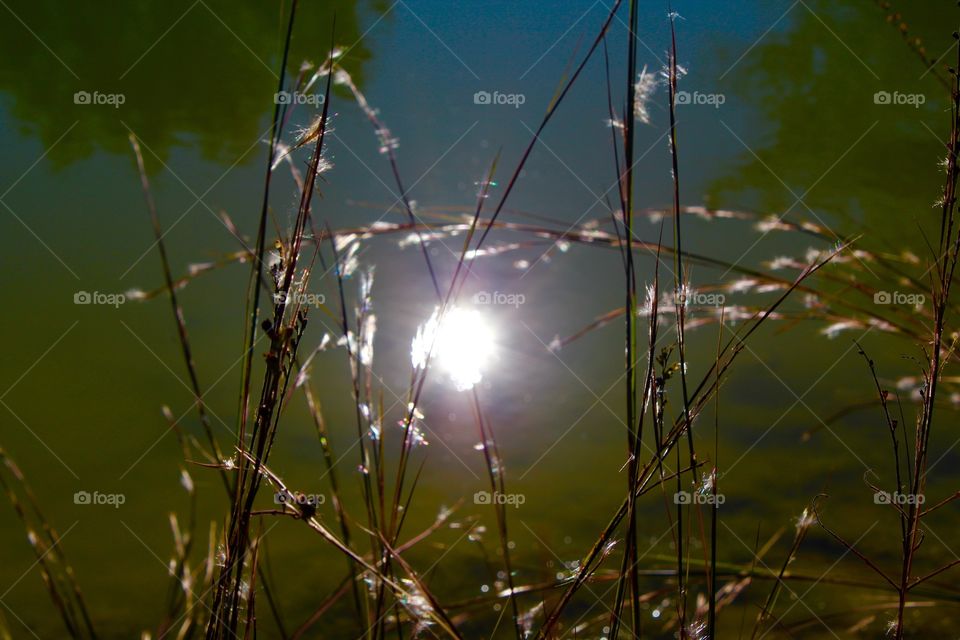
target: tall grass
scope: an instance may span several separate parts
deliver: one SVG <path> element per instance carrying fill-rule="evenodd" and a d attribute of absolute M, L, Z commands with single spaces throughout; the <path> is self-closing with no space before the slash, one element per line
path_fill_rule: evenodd
<path fill-rule="evenodd" d="M 826 524 L 820 498 L 801 517 L 777 572 L 762 560 L 773 552 L 784 531 L 757 545 L 754 561 L 745 567 L 720 558 L 718 505 L 722 386 L 757 331 L 773 322 L 821 321 L 827 335 L 869 326 L 922 344 L 926 361 L 919 400 L 895 399 L 917 410 L 912 443 L 873 361 L 863 352 L 878 401 L 890 437 L 896 492 L 925 493 L 931 436 L 946 364 L 955 359 L 950 292 L 960 248 L 960 228 L 955 219 L 960 96 L 955 72 L 939 241 L 924 275 L 912 274 L 913 257 L 854 249 L 851 239 L 801 257 L 779 258 L 761 271 L 683 249 L 685 221 L 695 216 L 721 225 L 726 219 L 751 220 L 760 228 L 834 243 L 834 235 L 814 224 L 683 205 L 676 97 L 683 71 L 677 61 L 681 40 L 671 13 L 669 55 L 659 86 L 667 88 L 672 203 L 663 210 L 638 208 L 634 201 L 635 139 L 656 81 L 638 67 L 639 2 L 617 0 L 549 106 L 491 206 L 491 188 L 502 162 L 498 154 L 483 177 L 475 206 L 458 211 L 415 208 L 403 181 L 393 134 L 340 63 L 335 30 L 324 62 L 290 79 L 286 72 L 297 7 L 290 5 L 278 90 L 306 90 L 323 83 L 324 109 L 296 141 L 283 138 L 293 110 L 279 103 L 274 108 L 255 242 L 238 250 L 175 278 L 138 141 L 131 140 L 160 260 L 163 285 L 138 297 L 145 300 L 168 296 L 205 444 L 184 433 L 168 409 L 164 412 L 194 468 L 220 476 L 226 498 L 222 525 L 210 523 L 205 549 L 198 547 L 195 487 L 186 467 L 181 472 L 192 506 L 184 525 L 174 515 L 170 594 L 164 619 L 151 632 L 157 637 L 252 638 L 263 632 L 266 615 L 281 638 L 315 637 L 335 615 L 335 632 L 373 640 L 418 636 L 475 637 L 491 604 L 511 619 L 478 632 L 520 638 L 677 636 L 690 639 L 718 637 L 723 611 L 746 598 L 758 603 L 751 637 L 762 637 L 778 627 L 771 621 L 788 580 L 877 589 L 868 581 L 818 577 L 788 570 L 817 521 L 826 534 L 875 573 L 897 596 L 891 628 L 896 639 L 905 637 L 910 596 L 960 563 L 959 559 L 917 576 L 924 519 L 960 496 L 953 493 L 930 507 L 893 505 L 899 521 L 901 569 L 891 573 Z M 426 457 L 422 404 L 427 381 L 434 371 L 440 326 L 456 311 L 475 261 L 530 247 L 547 247 L 562 242 L 620 254 L 624 306 L 602 312 L 593 322 L 550 346 L 557 350 L 615 321 L 623 321 L 626 488 L 618 508 L 602 517 L 595 539 L 569 575 L 535 581 L 511 551 L 509 510 L 496 500 L 491 506 L 496 524 L 495 590 L 462 602 L 432 587 L 432 570 L 416 566 L 408 552 L 452 521 L 453 510 L 443 510 L 430 527 L 407 531 Z M 560 221 L 510 210 L 507 204 L 533 151 L 572 88 L 602 48 L 619 203 L 602 227 L 569 229 Z M 375 270 L 359 266 L 360 245 L 391 235 L 412 235 L 420 247 L 436 310 L 418 332 L 397 432 L 384 428 L 392 416 L 373 366 Z M 226 447 L 213 434 L 178 292 L 211 271 L 236 264 L 249 266 L 243 323 L 243 372 L 237 400 L 237 438 Z M 405 222 L 331 229 L 319 199 L 335 85 L 343 86 L 371 125 L 394 178 Z M 267 522 L 296 522 L 343 557 L 338 584 L 301 620 L 284 616 L 271 566 Z M 50 596 L 71 638 L 95 637 L 92 617 L 55 531 L 44 518 L 19 468 L 0 450 L 6 470 L 0 482 L 30 535 Z M 284 414 L 294 395 L 302 395 L 315 431 L 332 498 L 334 524 L 328 524 L 302 490 L 290 485 L 272 465 L 271 452 L 284 433 Z M 349 504 L 331 433 L 318 392 L 309 377 L 319 353 L 342 347 L 348 365 L 360 500 Z M 736 279 L 705 286 L 710 290 L 777 292 L 772 305 L 725 305 L 710 314 L 690 314 L 691 264 L 720 268 Z M 878 290 L 862 276 L 866 262 L 918 291 L 929 285 L 933 308 L 921 314 L 894 308 L 881 315 L 869 303 Z M 507 495 L 508 471 L 480 392 L 475 386 L 467 388 L 490 494 Z M 271 185 L 279 165 L 286 163 L 300 192 L 292 227 L 270 239 Z M 323 308 L 336 323 L 334 334 L 315 340 L 304 295 L 309 293 L 318 267 L 336 278 L 336 303 Z M 668 565 L 640 553 L 640 543 L 650 523 L 639 517 L 639 501 L 661 502 L 674 548 Z M 716 322 L 716 349 L 698 360 L 711 363 L 697 379 L 689 369 L 688 331 Z M 626 12 L 626 81 L 620 92 L 610 74 L 611 25 Z M 587 587 L 611 583 L 610 610 L 587 618 L 577 603 Z M 432 240 L 459 237 L 463 240 L 447 280 L 427 248 Z M 695 435 L 709 430 L 704 417 L 713 406 L 713 460 L 697 456 Z M 670 611 L 652 630 L 644 624 L 644 607 L 655 600 L 668 602 Z M 639 300 L 636 263 L 640 257 L 653 257 L 652 279 Z M 660 223 L 657 242 L 641 240 L 635 222 L 644 217 Z M 684 490 L 714 497 L 708 510 L 676 500 Z M 798 312 L 784 304 L 798 293 L 818 302 Z M 924 595 L 944 602 L 960 597 L 956 590 L 942 589 Z M 479 542 L 482 525 L 469 519 L 457 523 Z M 262 365 L 256 362 L 258 335 L 268 343 Z M 496 245 L 494 233 L 520 237 L 517 242 Z M 666 220 L 672 224 L 672 245 L 663 244 Z M 309 152 L 305 172 L 292 158 Z M 267 486 L 276 498 L 267 507 L 263 498 Z M 751 587 L 770 583 L 764 594 Z"/>
<path fill-rule="evenodd" d="M 957 157 L 960 140 L 960 84 L 957 73 L 960 63 L 959 55 L 956 66 L 949 70 L 951 76 L 950 133 L 946 146 L 945 170 L 946 176 L 940 203 L 941 215 L 939 237 L 936 248 L 932 247 L 927 270 L 933 311 L 928 340 L 922 347 L 927 362 L 922 374 L 921 400 L 914 420 L 913 443 L 909 441 L 903 414 L 893 411 L 890 391 L 884 388 L 879 379 L 876 364 L 858 344 L 858 351 L 866 361 L 876 390 L 883 418 L 890 435 L 895 483 L 893 492 L 886 493 L 881 487 L 868 483 L 875 496 L 893 496 L 894 500 L 880 501 L 892 507 L 898 515 L 901 565 L 898 572 L 891 573 L 825 524 L 818 513 L 817 518 L 822 528 L 888 584 L 897 594 L 896 617 L 890 622 L 889 630 L 898 640 L 906 636 L 905 615 L 911 591 L 960 564 L 960 559 L 955 559 L 924 574 L 916 575 L 916 566 L 920 550 L 925 538 L 924 519 L 960 498 L 960 491 L 948 495 L 930 506 L 925 506 L 931 438 L 937 396 L 941 386 L 945 365 L 954 358 L 957 333 L 947 334 L 947 324 L 953 279 L 960 250 L 960 233 L 956 221 L 956 189 L 959 175 Z M 906 496 L 902 504 L 896 496 Z M 954 32 L 954 38 L 960 41 L 960 34 Z"/>

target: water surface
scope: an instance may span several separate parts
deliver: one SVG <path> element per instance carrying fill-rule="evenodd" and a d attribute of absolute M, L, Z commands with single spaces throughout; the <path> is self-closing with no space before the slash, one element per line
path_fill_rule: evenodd
<path fill-rule="evenodd" d="M 129 145 L 129 132 L 141 139 L 175 272 L 240 248 L 217 216 L 225 211 L 248 238 L 255 234 L 286 7 L 202 0 L 197 2 L 70 3 L 10 2 L 1 28 L 0 113 L 6 150 L 0 160 L 5 291 L 2 444 L 19 462 L 64 541 L 103 633 L 127 637 L 161 619 L 172 543 L 167 513 L 188 509 L 178 478 L 183 457 L 160 412 L 164 404 L 199 434 L 172 318 L 165 299 L 111 306 L 74 304 L 77 291 L 114 293 L 158 287 L 162 276 Z M 946 91 L 874 4 L 679 2 L 679 59 L 689 71 L 680 88 L 696 98 L 678 109 L 682 202 L 816 222 L 873 250 L 924 252 L 923 233 L 934 233 L 942 174 L 937 167 L 949 125 Z M 432 2 L 355 2 L 301 3 L 289 68 L 326 57 L 334 14 L 343 63 L 397 138 L 399 168 L 420 211 L 457 213 L 474 205 L 478 182 L 499 150 L 503 180 L 518 160 L 571 61 L 580 59 L 606 14 L 604 3 Z M 620 502 L 625 488 L 621 324 L 613 323 L 552 354 L 546 346 L 622 304 L 622 272 L 617 252 L 590 246 L 557 247 L 541 244 L 478 262 L 469 290 L 523 295 L 523 305 L 486 308 L 498 335 L 498 356 L 478 391 L 503 450 L 509 487 L 527 499 L 510 519 L 520 582 L 548 579 L 584 553 Z M 916 346 L 879 331 L 853 331 L 828 340 L 814 322 L 766 328 L 752 340 L 722 392 L 720 414 L 724 504 L 720 546 L 724 560 L 748 565 L 756 542 L 791 524 L 817 492 L 830 492 L 829 517 L 847 535 L 895 566 L 895 522 L 879 514 L 862 479 L 865 469 L 884 469 L 889 453 L 879 412 L 853 412 L 824 429 L 822 422 L 846 405 L 871 399 L 872 383 L 851 339 L 858 338 L 890 381 L 915 372 Z M 616 200 L 602 56 L 592 61 L 536 147 L 511 199 L 504 219 L 529 222 L 531 213 L 571 226 L 609 219 L 607 199 Z M 464 500 L 457 517 L 480 516 L 490 528 L 483 549 L 494 550 L 493 514 L 471 500 L 486 484 L 468 397 L 438 379 L 427 387 L 424 407 L 431 443 L 407 531 L 425 528 L 442 508 Z M 202 277 L 181 292 L 200 377 L 221 443 L 231 442 L 240 372 L 246 267 L 231 266 Z M 403 220 L 388 164 L 366 119 L 345 91 L 336 90 L 330 104 L 335 128 L 317 213 L 334 228 Z M 379 318 L 374 360 L 388 407 L 403 402 L 409 371 L 409 341 L 433 305 L 421 254 L 388 236 L 366 242 L 360 262 L 377 267 L 373 301 Z M 270 548 L 284 615 L 297 625 L 342 578 L 341 559 L 293 521 L 272 530 Z M 60 634 L 21 527 L 8 509 L 0 533 L 0 599 L 16 636 Z M 750 222 L 688 219 L 687 250 L 755 268 L 778 256 L 830 245 L 802 234 L 759 233 Z M 443 556 L 430 581 L 445 601 L 469 599 L 494 582 L 480 546 L 446 528 L 410 555 L 423 568 Z M 320 355 L 312 379 L 330 425 L 349 504 L 359 496 L 347 360 L 340 349 Z M 637 207 L 666 207 L 672 198 L 663 89 L 650 101 L 651 122 L 637 133 Z M 301 397 L 289 408 L 271 465 L 292 483 L 326 492 L 319 446 Z M 793 567 L 799 574 L 873 579 L 822 532 L 813 531 Z M 953 9 L 927 2 L 909 7 L 909 34 L 921 37 L 929 58 L 951 57 Z M 832 590 L 826 582 L 780 607 L 790 623 L 880 600 L 881 596 Z M 654 73 L 665 64 L 670 35 L 665 6 L 642 2 L 640 60 Z M 650 568 L 671 567 L 663 507 L 655 501 L 643 505 L 641 528 L 651 543 Z M 954 464 L 952 414 L 945 414 L 930 488 L 947 488 Z M 218 479 L 194 467 L 202 522 L 225 517 Z M 955 515 L 945 512 L 931 525 L 926 562 L 949 561 Z M 711 362 L 717 327 L 690 333 L 690 372 L 697 379 Z M 626 26 L 615 19 L 608 40 L 615 96 L 622 96 Z M 295 184 L 281 175 L 272 204 L 282 225 L 296 214 Z M 125 494 L 121 509 L 74 504 L 77 491 Z M 751 619 L 767 588 L 759 586 L 723 622 L 735 634 L 743 611 Z M 75 104 L 75 93 L 123 94 L 122 104 Z M 522 104 L 476 104 L 475 93 L 523 94 Z M 442 278 L 449 278 L 455 259 L 444 245 L 430 247 Z M 923 96 L 923 104 L 877 104 L 876 92 Z M 691 273 L 698 284 L 737 276 L 697 265 Z M 712 453 L 713 415 L 704 415 L 697 446 Z M 481 609 L 467 627 L 474 636 L 496 619 L 497 612 Z M 653 259 L 641 253 L 637 273 L 643 283 L 653 279 Z M 314 313 L 311 344 L 335 324 Z M 296 111 L 288 133 L 310 122 L 314 109 Z M 638 235 L 655 242 L 660 226 L 642 221 Z M 772 302 L 776 294 L 735 297 L 741 303 Z M 333 296 L 335 281 L 318 278 L 316 290 Z M 774 567 L 786 554 L 786 539 L 768 557 Z M 585 614 L 594 602 L 588 594 L 576 606 Z M 818 623 L 805 632 L 831 637 Z"/>

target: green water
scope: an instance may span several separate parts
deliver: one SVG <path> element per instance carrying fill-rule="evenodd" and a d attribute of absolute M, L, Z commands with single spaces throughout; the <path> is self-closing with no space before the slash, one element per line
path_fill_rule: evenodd
<path fill-rule="evenodd" d="M 268 130 L 287 6 L 264 3 L 197 2 L 61 3 L 19 0 L 0 7 L 0 112 L 5 150 L 0 159 L 0 237 L 5 297 L 0 444 L 19 462 L 72 559 L 98 628 L 105 637 L 131 637 L 163 618 L 172 541 L 167 513 L 189 509 L 178 479 L 183 456 L 160 411 L 167 404 L 189 432 L 200 434 L 173 321 L 165 299 L 114 306 L 73 304 L 77 291 L 112 293 L 157 287 L 163 279 L 127 136 L 141 138 L 175 273 L 240 248 L 216 216 L 225 211 L 248 239 L 256 235 Z M 678 108 L 681 201 L 816 222 L 873 250 L 924 253 L 923 233 L 935 238 L 949 95 L 873 3 L 678 2 L 679 59 L 689 70 L 680 87 L 691 95 L 723 96 L 722 104 L 688 104 Z M 502 181 L 518 160 L 572 58 L 579 60 L 607 12 L 604 3 L 444 3 L 301 2 L 289 67 L 325 58 L 335 11 L 337 43 L 347 50 L 343 63 L 399 141 L 398 166 L 419 208 L 447 212 L 474 205 L 477 183 L 500 149 Z M 625 494 L 621 323 L 616 321 L 552 355 L 545 346 L 622 304 L 622 269 L 616 252 L 583 245 L 547 256 L 542 244 L 480 261 L 469 290 L 523 294 L 523 306 L 489 308 L 499 352 L 479 390 L 504 456 L 508 486 L 526 499 L 509 517 L 519 583 L 547 580 L 588 549 Z M 777 569 L 787 551 L 793 521 L 820 491 L 831 495 L 824 512 L 835 528 L 896 571 L 897 522 L 877 507 L 862 479 L 866 469 L 888 470 L 887 432 L 878 410 L 852 412 L 806 440 L 801 435 L 845 406 L 872 399 L 872 381 L 851 340 L 858 338 L 888 381 L 916 373 L 917 346 L 879 331 L 848 331 L 830 340 L 813 323 L 772 324 L 753 337 L 722 391 L 720 410 L 723 507 L 720 541 L 721 558 L 746 567 L 756 545 L 786 526 L 788 533 L 763 560 Z M 496 570 L 494 514 L 471 499 L 486 483 L 469 398 L 438 379 L 427 385 L 424 407 L 431 443 L 406 532 L 423 530 L 443 507 L 464 501 L 455 518 L 478 517 L 488 528 L 482 547 L 447 527 L 409 553 L 410 563 L 425 569 L 442 556 L 429 581 L 444 603 L 480 596 Z M 603 196 L 616 199 L 602 56 L 592 61 L 550 124 L 509 201 L 505 219 L 529 222 L 520 211 L 575 225 L 609 218 Z M 233 442 L 247 268 L 235 265 L 203 276 L 181 292 L 200 380 L 221 444 Z M 400 221 L 390 169 L 366 120 L 346 91 L 332 95 L 334 134 L 317 214 L 335 227 Z M 397 247 L 398 236 L 365 241 L 360 263 L 378 267 L 373 293 L 378 322 L 374 361 L 388 407 L 406 394 L 410 338 L 432 310 L 432 293 L 419 249 Z M 816 527 L 790 569 L 826 581 L 792 584 L 775 611 L 785 624 L 814 621 L 796 632 L 800 637 L 832 637 L 864 616 L 838 613 L 894 600 L 888 592 L 831 588 L 829 579 L 879 580 Z M 298 626 L 343 577 L 343 560 L 299 523 L 283 520 L 269 533 L 271 558 L 287 628 Z M 15 638 L 62 636 L 22 528 L 11 509 L 1 509 L 0 601 Z M 757 269 L 767 260 L 830 244 L 799 234 L 761 234 L 748 222 L 688 220 L 685 249 Z M 321 353 L 311 379 L 326 415 L 350 513 L 362 514 L 347 359 L 342 349 Z M 327 492 L 319 445 L 302 398 L 293 396 L 271 461 L 292 486 Z M 637 207 L 668 207 L 672 197 L 663 88 L 650 103 L 651 123 L 637 134 Z M 955 60 L 951 31 L 959 16 L 948 2 L 903 6 L 911 37 L 921 37 L 930 59 Z M 663 5 L 641 2 L 639 60 L 655 73 L 665 61 L 670 32 Z M 934 435 L 931 493 L 954 491 L 955 413 L 944 411 Z M 672 567 L 664 507 L 654 498 L 642 504 L 641 537 L 651 542 L 648 569 Z M 955 558 L 956 512 L 946 509 L 929 522 L 923 572 Z M 214 473 L 192 466 L 201 523 L 225 518 L 222 490 Z M 722 637 L 735 637 L 745 614 L 748 629 L 769 587 L 760 582 L 721 615 Z M 716 325 L 689 334 L 690 376 L 697 381 L 713 359 Z M 288 225 L 296 214 L 295 184 L 281 171 L 272 191 L 277 219 Z M 940 601 L 935 614 L 919 609 L 913 624 L 933 635 L 954 627 L 956 608 Z M 618 94 L 624 75 L 625 25 L 615 19 L 610 32 L 611 69 Z M 345 599 L 315 637 L 357 637 Z M 487 606 L 472 610 L 463 632 L 486 638 L 500 614 Z M 74 504 L 78 490 L 126 496 L 120 508 Z M 474 104 L 477 91 L 524 94 L 521 106 Z M 713 411 L 702 416 L 697 448 L 713 457 Z M 566 622 L 605 611 L 585 590 Z M 123 94 L 123 104 L 75 104 L 74 94 Z M 307 340 L 313 346 L 335 323 L 314 313 Z M 877 104 L 876 92 L 923 97 L 923 104 Z M 453 256 L 438 245 L 432 252 L 443 280 L 452 275 Z M 640 282 L 653 279 L 653 262 L 645 251 L 637 257 Z M 714 283 L 724 271 L 695 266 L 695 282 Z M 296 110 L 287 132 L 308 123 L 314 111 Z M 881 611 L 865 633 L 879 636 L 890 614 Z M 770 293 L 735 297 L 742 304 L 771 303 Z M 654 242 L 660 226 L 641 221 L 639 235 Z M 279 635 L 266 613 L 260 614 L 263 637 Z M 317 291 L 333 296 L 335 281 L 318 278 Z M 883 290 L 899 286 L 880 276 L 872 283 Z M 655 602 L 645 614 L 656 635 Z M 494 243 L 518 238 L 495 233 Z"/>

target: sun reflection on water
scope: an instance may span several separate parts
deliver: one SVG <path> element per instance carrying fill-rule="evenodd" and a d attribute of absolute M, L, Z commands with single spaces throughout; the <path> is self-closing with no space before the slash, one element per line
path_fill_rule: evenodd
<path fill-rule="evenodd" d="M 441 316 L 440 308 L 435 309 L 432 315 L 418 330 L 413 340 L 411 354 L 414 367 L 420 369 L 424 367 L 432 348 L 432 364 L 448 376 L 459 391 L 469 390 L 480 382 L 494 354 L 494 331 L 488 320 L 477 310 L 452 306 Z"/>

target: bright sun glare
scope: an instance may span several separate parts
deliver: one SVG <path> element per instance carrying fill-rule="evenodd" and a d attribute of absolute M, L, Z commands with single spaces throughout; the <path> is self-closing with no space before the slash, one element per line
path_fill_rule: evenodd
<path fill-rule="evenodd" d="M 494 352 L 494 334 L 490 325 L 479 311 L 454 306 L 448 310 L 441 320 L 439 308 L 435 310 L 428 321 L 419 328 L 412 345 L 412 359 L 414 367 L 423 368 L 432 344 L 433 352 L 433 365 L 449 376 L 458 390 L 463 391 L 470 389 L 481 381 L 483 374 Z"/>

